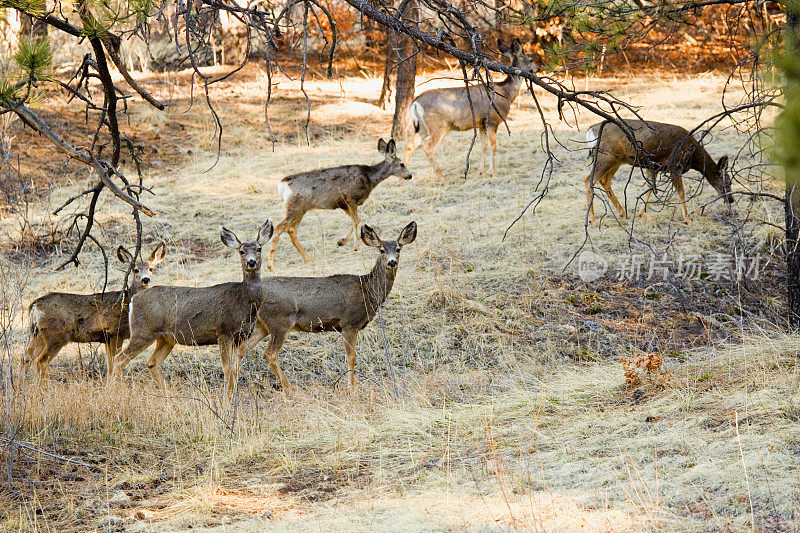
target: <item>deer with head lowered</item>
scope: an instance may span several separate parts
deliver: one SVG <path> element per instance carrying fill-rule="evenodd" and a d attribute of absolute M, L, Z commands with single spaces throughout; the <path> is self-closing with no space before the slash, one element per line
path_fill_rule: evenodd
<path fill-rule="evenodd" d="M 111 370 L 113 362 L 125 339 L 129 337 L 128 312 L 131 297 L 147 288 L 155 268 L 163 259 L 165 254 L 165 243 L 160 243 L 151 253 L 148 259 L 135 262 L 132 283 L 126 291 L 112 291 L 85 295 L 55 292 L 48 293 L 32 302 L 29 308 L 31 327 L 31 338 L 25 350 L 23 363 L 25 370 L 34 362 L 40 379 L 46 379 L 51 361 L 67 343 L 79 343 L 100 342 L 105 344 L 107 360 L 107 376 Z M 131 265 L 134 257 L 124 246 L 118 246 L 117 255 L 120 262 Z"/>
<path fill-rule="evenodd" d="M 701 144 L 684 128 L 676 125 L 649 121 L 624 120 L 635 138 L 636 146 L 618 125 L 611 122 L 601 122 L 590 127 L 585 136 L 594 159 L 592 170 L 585 180 L 589 215 L 589 222 L 596 223 L 593 206 L 594 185 L 598 183 L 605 189 L 620 218 L 626 218 L 627 214 L 611 188 L 611 181 L 620 166 L 624 164 L 645 169 L 649 187 L 641 215 L 645 215 L 648 200 L 656 187 L 656 175 L 662 171 L 668 174 L 683 206 L 684 221 L 689 224 L 690 218 L 686 205 L 685 194 L 682 176 L 691 169 L 700 172 L 719 194 L 732 204 L 730 180 L 727 174 L 728 156 L 723 156 L 716 163 Z"/>
<path fill-rule="evenodd" d="M 366 224 L 361 227 L 361 237 L 364 243 L 379 250 L 380 254 L 372 270 L 365 275 L 336 275 L 325 277 L 271 277 L 263 283 L 263 297 L 253 334 L 245 343 L 243 353 L 253 347 L 268 334 L 270 338 L 263 355 L 285 392 L 290 391 L 290 385 L 279 365 L 278 355 L 290 331 L 315 332 L 328 332 L 333 331 L 341 333 L 345 347 L 351 387 L 355 386 L 356 343 L 359 331 L 365 328 L 373 318 L 389 294 L 393 286 L 398 266 L 400 249 L 415 240 L 417 232 L 416 222 L 411 222 L 401 232 L 397 241 L 382 241 L 377 233 Z"/>
<path fill-rule="evenodd" d="M 518 95 L 522 86 L 523 78 L 517 75 L 509 75 L 503 80 L 493 85 L 494 94 L 489 94 L 489 88 L 483 84 L 470 86 L 466 88 L 458 87 L 428 90 L 417 96 L 410 106 L 408 112 L 408 125 L 414 131 L 406 144 L 403 161 L 407 165 L 414 151 L 424 142 L 423 148 L 433 170 L 441 180 L 444 176 L 434 157 L 434 152 L 445 134 L 450 131 L 463 131 L 477 129 L 480 134 L 480 143 L 483 147 L 481 174 L 485 172 L 487 153 L 491 143 L 490 173 L 494 176 L 497 129 L 499 125 L 505 122 L 510 112 L 511 105 Z M 498 47 L 502 54 L 511 59 L 512 66 L 519 70 L 538 71 L 538 66 L 527 57 L 519 40 L 515 38 L 510 48 L 498 41 Z"/>
<path fill-rule="evenodd" d="M 129 316 L 131 337 L 125 348 L 115 359 L 112 372 L 112 380 L 116 380 L 128 362 L 154 342 L 156 346 L 146 365 L 160 388 L 165 389 L 166 385 L 161 365 L 176 344 L 191 346 L 219 344 L 226 391 L 229 396 L 236 383 L 234 377 L 238 375 L 238 367 L 231 369 L 231 362 L 239 363 L 241 346 L 251 333 L 262 294 L 261 267 L 261 248 L 271 238 L 273 227 L 269 220 L 259 229 L 256 241 L 242 242 L 226 227 L 220 227 L 220 236 L 223 243 L 239 252 L 243 278 L 242 282 L 231 282 L 205 287 L 156 286 L 132 299 Z"/>
<path fill-rule="evenodd" d="M 337 244 L 342 247 L 358 229 L 360 222 L 357 210 L 366 200 L 375 187 L 390 176 L 397 176 L 406 180 L 411 179 L 412 175 L 396 155 L 396 145 L 392 138 L 388 143 L 379 138 L 378 151 L 384 155 L 384 160 L 374 165 L 348 165 L 306 172 L 285 177 L 277 185 L 278 193 L 284 203 L 286 210 L 286 217 L 276 225 L 270 248 L 267 265 L 270 270 L 274 269 L 274 259 L 280 234 L 287 231 L 295 247 L 306 262 L 312 260 L 298 239 L 297 229 L 304 215 L 312 209 L 342 209 L 349 215 L 353 223 L 346 237 L 339 239 Z M 358 250 L 358 239 L 355 238 L 355 249 Z"/>

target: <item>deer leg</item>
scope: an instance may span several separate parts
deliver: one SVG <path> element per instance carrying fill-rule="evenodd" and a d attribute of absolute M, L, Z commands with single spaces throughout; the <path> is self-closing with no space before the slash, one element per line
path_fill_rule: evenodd
<path fill-rule="evenodd" d="M 112 381 L 116 381 L 124 368 L 130 361 L 140 353 L 151 345 L 156 339 L 151 336 L 140 335 L 138 336 L 134 333 L 124 350 L 115 357 L 110 379 L 108 381 L 109 385 Z"/>
<path fill-rule="evenodd" d="M 338 246 L 343 246 L 351 237 L 358 229 L 358 227 L 360 224 L 360 219 L 357 212 L 357 206 L 353 206 L 351 209 L 347 209 L 347 214 L 351 217 L 353 224 L 351 228 L 346 237 L 342 238 L 337 241 Z M 356 235 L 354 250 L 358 251 L 359 247 L 359 239 Z"/>
<path fill-rule="evenodd" d="M 684 185 L 681 174 L 673 178 L 673 184 L 679 197 L 681 201 L 684 213 L 684 224 L 691 224 L 691 219 L 686 205 Z"/>
<path fill-rule="evenodd" d="M 479 141 L 482 148 L 482 157 L 481 168 L 479 174 L 481 176 L 485 175 L 486 165 L 486 161 L 488 149 L 488 138 L 486 130 L 480 130 L 479 135 Z"/>
<path fill-rule="evenodd" d="M 588 217 L 589 221 L 593 226 L 596 222 L 594 211 L 593 202 L 594 195 L 593 186 L 594 183 L 593 174 L 589 174 L 585 179 L 586 191 L 587 197 L 588 213 Z"/>
<path fill-rule="evenodd" d="M 612 204 L 617 211 L 620 218 L 627 218 L 627 214 L 611 188 L 611 181 L 619 167 L 619 165 L 614 165 L 601 175 L 600 182 L 606 191 Z"/>
<path fill-rule="evenodd" d="M 273 326 L 270 330 L 270 340 L 263 354 L 264 359 L 267 361 L 272 371 L 278 379 L 284 392 L 291 393 L 291 387 L 280 367 L 278 357 L 281 348 L 289 332 L 289 328 L 283 327 L 282 328 Z"/>
<path fill-rule="evenodd" d="M 356 350 L 356 346 L 358 334 L 358 330 L 354 329 L 347 329 L 342 331 L 342 333 L 347 359 L 350 384 L 351 389 L 354 389 L 356 384 L 355 377 L 355 373 L 354 369 L 357 357 Z"/>
<path fill-rule="evenodd" d="M 224 379 L 223 377 L 225 391 L 227 396 L 231 393 L 231 355 L 233 343 L 232 338 L 226 335 L 222 335 L 217 338 L 217 342 L 219 347 Z"/>
<path fill-rule="evenodd" d="M 425 145 L 423 148 L 435 173 L 439 178 L 443 180 L 444 176 L 434 157 L 435 150 L 446 132 L 445 130 L 438 130 L 434 132 L 429 131 Z"/>
<path fill-rule="evenodd" d="M 419 146 L 422 142 L 422 137 L 419 132 L 415 132 L 406 143 L 404 155 L 403 160 L 404 165 L 408 165 L 409 162 L 413 153 Z"/>
<path fill-rule="evenodd" d="M 238 384 L 240 372 L 241 362 L 245 353 L 243 348 L 245 344 L 241 343 L 238 345 L 232 345 L 231 354 L 232 367 L 231 370 L 231 380 L 225 397 L 230 398 L 238 387 Z"/>
<path fill-rule="evenodd" d="M 119 352 L 121 348 L 123 343 L 123 339 L 118 336 L 110 336 L 106 342 L 105 347 L 107 358 L 106 376 L 109 377 L 110 375 L 114 360 L 116 356 Z"/>
<path fill-rule="evenodd" d="M 497 145 L 496 137 L 497 135 L 497 130 L 495 126 L 488 131 L 488 137 L 491 148 L 491 162 L 490 173 L 493 178 L 495 175 L 495 156 Z"/>
<path fill-rule="evenodd" d="M 49 368 L 49 364 L 66 344 L 66 342 L 59 342 L 51 343 L 46 340 L 45 339 L 43 348 L 44 349 L 36 360 L 37 371 L 40 381 L 46 380 L 48 378 Z"/>
<path fill-rule="evenodd" d="M 152 376 L 162 391 L 166 391 L 166 382 L 161 368 L 164 361 L 174 347 L 175 342 L 165 337 L 159 337 L 156 341 L 156 346 L 151 356 L 147 362 L 147 366 Z"/>
<path fill-rule="evenodd" d="M 297 220 L 286 229 L 293 244 L 302 257 L 305 262 L 310 262 L 311 258 L 303 247 L 298 238 L 297 233 L 297 228 L 301 220 Z"/>
<path fill-rule="evenodd" d="M 653 170 L 647 170 L 647 180 L 649 188 L 646 192 L 646 197 L 645 197 L 642 211 L 639 215 L 639 218 L 643 219 L 646 217 L 646 213 L 647 205 L 651 196 L 655 190 L 656 186 L 656 172 Z"/>
<path fill-rule="evenodd" d="M 247 353 L 250 349 L 254 348 L 259 342 L 269 334 L 269 331 L 266 325 L 260 320 L 258 320 L 250 336 L 241 346 L 242 356 Z"/>
<path fill-rule="evenodd" d="M 46 345 L 43 344 L 42 335 L 38 333 L 33 335 L 26 347 L 23 356 L 23 372 L 27 373 L 30 366 L 35 360 L 38 360 L 40 354 L 46 349 Z"/>
<path fill-rule="evenodd" d="M 288 219 L 284 219 L 275 226 L 273 235 L 270 241 L 270 247 L 268 256 L 267 267 L 270 270 L 274 270 L 274 261 L 280 235 L 288 228 L 289 224 Z"/>

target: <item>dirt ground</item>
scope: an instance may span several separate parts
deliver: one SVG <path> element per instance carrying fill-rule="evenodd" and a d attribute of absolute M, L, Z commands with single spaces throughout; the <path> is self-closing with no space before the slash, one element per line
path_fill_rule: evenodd
<path fill-rule="evenodd" d="M 403 249 L 395 287 L 380 316 L 359 336 L 358 391 L 346 390 L 344 349 L 338 335 L 292 334 L 282 350 L 281 365 L 298 392 L 286 396 L 257 352 L 245 359 L 238 397 L 231 405 L 220 397 L 222 374 L 216 347 L 176 348 L 164 366 L 170 386 L 166 395 L 155 389 L 141 356 L 130 365 L 119 388 L 105 390 L 102 348 L 72 345 L 61 351 L 45 384 L 15 373 L 15 394 L 3 399 L 3 433 L 60 458 L 20 448 L 2 448 L 2 466 L 11 481 L 0 484 L 0 523 L 5 530 L 231 531 L 632 530 L 792 530 L 799 527 L 797 473 L 800 466 L 797 337 L 780 334 L 782 264 L 770 251 L 775 235 L 766 229 L 747 232 L 745 245 L 760 258 L 756 274 L 737 284 L 714 260 L 729 257 L 738 215 L 780 223 L 780 210 L 766 202 L 736 202 L 733 213 L 715 199 L 694 172 L 686 176 L 694 222 L 686 227 L 670 189 L 647 220 L 615 220 L 599 192 L 596 204 L 601 225 L 586 228 L 584 178 L 589 169 L 583 131 L 596 120 L 584 113 L 559 123 L 556 99 L 536 93 L 556 136 L 549 139 L 554 155 L 545 198 L 503 234 L 539 191 L 547 160 L 538 113 L 530 95 L 523 94 L 513 106 L 508 133 L 498 133 L 497 176 L 479 176 L 480 147 L 474 148 L 467 177 L 463 175 L 472 132 L 449 133 L 436 154 L 447 179 L 436 179 L 420 149 L 411 160 L 412 181 L 391 178 L 377 188 L 361 210 L 362 220 L 391 239 L 412 219 L 420 225 L 417 241 Z M 362 75 L 307 82 L 312 118 L 305 133 L 305 105 L 298 81 L 281 78 L 269 112 L 274 145 L 264 120 L 264 73 L 254 67 L 212 88 L 211 97 L 224 125 L 222 152 L 216 154 L 213 120 L 201 100 L 189 105 L 190 86 L 185 72 L 143 76 L 141 81 L 171 105 L 162 113 L 131 100 L 125 130 L 141 147 L 143 177 L 155 193 L 142 198 L 158 215 L 145 221 L 145 247 L 165 240 L 168 255 L 153 279 L 158 284 L 201 286 L 239 278 L 238 259 L 218 241 L 219 224 L 251 238 L 266 218 L 276 221 L 284 214 L 274 184 L 289 173 L 341 164 L 378 162 L 377 139 L 390 130 L 391 114 L 374 106 L 381 80 Z M 48 157 L 48 147 L 16 124 L 15 141 L 36 156 L 22 171 L 37 185 L 26 214 L 38 241 L 22 238 L 18 216 L 8 213 L 0 223 L 8 242 L 1 268 L 7 320 L 14 332 L 2 354 L 17 361 L 28 331 L 23 306 L 47 290 L 96 291 L 103 283 L 101 254 L 87 249 L 78 268 L 52 272 L 69 246 L 43 245 L 64 233 L 67 219 L 48 214 L 91 179 L 80 168 Z M 657 74 L 575 80 L 591 89 L 609 89 L 640 106 L 646 118 L 692 126 L 720 110 L 725 78 L 712 72 L 685 78 Z M 343 213 L 315 211 L 304 217 L 299 236 L 315 261 L 304 264 L 286 237 L 281 240 L 276 264 L 281 275 L 316 275 L 368 271 L 378 255 L 369 247 L 335 246 L 350 222 Z M 712 156 L 735 155 L 736 187 L 752 187 L 744 133 L 724 122 L 707 141 Z M 131 213 L 111 196 L 102 197 L 99 236 L 111 246 L 133 244 Z M 621 171 L 613 185 L 632 215 L 645 188 L 642 176 Z M 608 263 L 606 274 L 593 282 L 579 276 L 577 253 L 591 249 Z M 444 70 L 419 79 L 418 91 L 458 83 Z M 55 94 L 43 114 L 70 124 L 75 117 Z M 689 257 L 698 265 L 697 276 L 679 275 L 673 267 Z M 115 289 L 123 272 L 114 266 L 110 282 Z M 657 258 L 671 265 L 661 277 Z M 76 139 L 87 132 L 63 126 Z M 726 98 L 743 97 L 733 88 Z"/>

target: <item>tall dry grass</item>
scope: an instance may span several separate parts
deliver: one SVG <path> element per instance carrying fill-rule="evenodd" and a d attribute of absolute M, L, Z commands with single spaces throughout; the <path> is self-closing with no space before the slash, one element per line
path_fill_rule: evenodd
<path fill-rule="evenodd" d="M 357 391 L 351 394 L 344 387 L 346 364 L 338 335 L 293 335 L 282 350 L 282 367 L 299 391 L 290 398 L 272 389 L 274 378 L 256 353 L 246 359 L 238 398 L 231 405 L 220 398 L 221 371 L 216 348 L 177 348 L 166 362 L 168 393 L 154 389 L 142 358 L 130 365 L 123 383 L 108 391 L 98 376 L 102 358 L 72 345 L 53 364 L 52 381 L 12 390 L 2 401 L 4 435 L 13 419 L 26 443 L 94 465 L 85 472 L 38 453 L 16 450 L 18 474 L 34 483 L 0 504 L 4 528 L 24 530 L 75 529 L 115 524 L 142 531 L 216 525 L 223 530 L 405 530 L 510 528 L 565 531 L 588 530 L 766 528 L 796 521 L 797 420 L 796 338 L 730 320 L 738 299 L 730 289 L 704 281 L 684 288 L 689 297 L 655 283 L 650 287 L 583 283 L 567 263 L 583 240 L 585 153 L 560 148 L 547 199 L 502 239 L 503 232 L 529 200 L 544 161 L 535 109 L 526 95 L 512 111 L 511 136 L 499 135 L 498 177 L 477 178 L 477 149 L 468 179 L 460 178 L 471 133 L 451 134 L 437 156 L 450 180 L 436 181 L 421 152 L 411 161 L 412 181 L 389 180 L 376 189 L 363 209 L 363 219 L 383 235 L 393 235 L 412 218 L 419 223 L 419 239 L 403 250 L 396 285 L 380 316 L 360 336 Z M 273 186 L 285 174 L 332 165 L 377 160 L 376 137 L 388 130 L 390 116 L 369 105 L 380 80 L 349 79 L 313 82 L 312 142 L 306 146 L 296 100 L 276 100 L 273 110 L 280 138 L 274 152 L 259 117 L 261 83 L 256 75 L 219 86 L 217 96 L 227 128 L 225 149 L 213 170 L 212 124 L 195 115 L 150 116 L 131 105 L 131 115 L 154 127 L 180 120 L 187 123 L 185 162 L 148 172 L 157 195 L 147 201 L 160 215 L 147 225 L 147 241 L 166 240 L 169 253 L 153 282 L 200 286 L 238 277 L 238 260 L 216 241 L 220 222 L 242 235 L 283 214 Z M 591 80 L 645 106 L 649 118 L 690 125 L 716 111 L 722 79 L 712 74 L 687 80 L 657 78 Z M 316 261 L 305 265 L 287 241 L 278 250 L 280 274 L 315 275 L 369 270 L 376 252 L 334 246 L 350 222 L 341 212 L 313 212 L 300 225 L 301 238 Z M 673 203 L 635 227 L 636 237 L 655 246 L 690 252 L 726 251 L 730 240 L 722 206 L 712 205 L 687 228 Z M 46 290 L 99 291 L 101 261 L 88 254 L 81 266 L 65 275 L 36 267 L 21 294 L 25 302 Z M 620 358 L 659 349 L 668 380 L 645 379 L 630 388 Z M 631 253 L 625 229 L 607 221 L 588 232 L 592 245 L 615 263 Z M 109 198 L 100 207 L 100 227 L 108 242 L 131 243 L 129 213 Z M 715 157 L 734 150 L 743 137 L 729 128 L 720 130 L 709 147 Z M 19 313 L 8 330 L 14 354 L 25 342 L 25 321 Z M 559 124 L 556 130 L 569 148 L 580 148 L 581 134 Z M 645 185 L 635 175 L 628 189 L 629 207 Z M 557 116 L 556 102 L 544 97 L 541 104 L 549 117 Z M 297 82 L 281 80 L 281 91 L 296 96 Z M 60 497 L 70 509 L 42 511 Z M 767 203 L 756 205 L 765 218 L 778 216 Z M 171 92 L 178 98 L 188 90 L 172 79 Z M 53 203 L 75 191 L 54 191 Z M 584 322 L 591 319 L 602 327 L 591 331 Z M 614 189 L 625 189 L 622 171 Z M 693 205 L 712 198 L 707 190 Z M 702 323 L 699 335 L 687 327 Z M 578 116 L 583 127 L 592 117 Z"/>

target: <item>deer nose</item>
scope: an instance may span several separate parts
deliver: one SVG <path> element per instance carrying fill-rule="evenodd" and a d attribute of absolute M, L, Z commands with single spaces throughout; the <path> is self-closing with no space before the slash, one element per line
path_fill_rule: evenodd
<path fill-rule="evenodd" d="M 389 267 L 393 267 L 391 268 L 397 267 L 398 262 L 394 259 L 390 259 L 387 263 Z"/>
<path fill-rule="evenodd" d="M 143 285 L 147 285 L 149 283 L 150 279 L 149 277 L 143 277 L 141 280 L 141 281 Z"/>
<path fill-rule="evenodd" d="M 248 267 L 253 268 L 256 266 L 256 260 L 254 259 L 249 259 L 247 262 Z"/>

